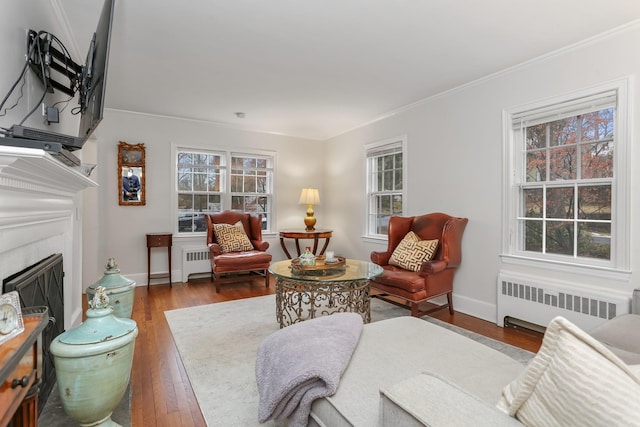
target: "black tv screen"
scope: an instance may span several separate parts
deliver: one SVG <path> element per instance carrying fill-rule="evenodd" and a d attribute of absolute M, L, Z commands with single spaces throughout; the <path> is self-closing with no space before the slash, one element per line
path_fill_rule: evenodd
<path fill-rule="evenodd" d="M 78 136 L 86 140 L 103 118 L 104 102 L 106 83 L 106 77 L 110 44 L 114 5 L 115 0 L 105 0 L 99 20 L 89 48 L 80 86 L 80 102 L 81 116 Z"/>

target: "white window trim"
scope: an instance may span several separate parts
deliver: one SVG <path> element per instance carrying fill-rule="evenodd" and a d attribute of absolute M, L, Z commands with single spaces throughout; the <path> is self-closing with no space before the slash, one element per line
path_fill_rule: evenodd
<path fill-rule="evenodd" d="M 369 233 L 369 202 L 368 197 L 369 187 L 369 161 L 367 155 L 369 151 L 388 145 L 400 143 L 403 155 L 403 187 L 402 191 L 403 207 L 403 212 L 406 216 L 408 187 L 408 160 L 409 158 L 407 148 L 407 135 L 403 134 L 396 137 L 389 138 L 369 143 L 363 146 L 363 156 L 365 163 L 364 185 L 365 189 L 364 194 L 363 214 L 364 216 L 362 237 L 367 241 L 374 242 L 386 242 L 388 239 L 388 235 L 375 235 Z"/>
<path fill-rule="evenodd" d="M 244 149 L 240 150 L 190 144 L 183 144 L 171 143 L 171 150 L 171 194 L 172 214 L 171 219 L 174 238 L 184 238 L 201 237 L 206 236 L 206 232 L 188 233 L 178 232 L 178 225 L 176 219 L 178 216 L 178 211 L 177 170 L 177 155 L 178 151 L 200 151 L 220 153 L 225 155 L 229 164 L 224 165 L 228 172 L 225 182 L 225 190 L 223 193 L 223 204 L 230 206 L 231 202 L 230 183 L 230 160 L 232 156 L 269 156 L 273 158 L 272 183 L 272 199 L 270 229 L 261 231 L 263 236 L 275 234 L 277 229 L 276 218 L 276 189 L 277 153 L 273 151 Z"/>
<path fill-rule="evenodd" d="M 604 277 L 613 277 L 623 280 L 630 278 L 630 243 L 629 222 L 630 214 L 629 193 L 631 175 L 629 149 L 632 138 L 631 127 L 633 112 L 629 97 L 633 80 L 628 77 L 563 95 L 503 110 L 503 166 L 502 211 L 502 257 L 503 262 L 552 270 L 594 275 Z M 594 261 L 588 264 L 568 261 L 564 258 L 547 255 L 543 258 L 533 257 L 517 250 L 516 234 L 518 201 L 518 160 L 519 151 L 515 146 L 513 134 L 513 118 L 524 112 L 567 102 L 612 90 L 617 91 L 615 159 L 614 166 L 614 181 L 612 191 L 613 225 L 612 229 L 611 260 L 602 262 Z"/>

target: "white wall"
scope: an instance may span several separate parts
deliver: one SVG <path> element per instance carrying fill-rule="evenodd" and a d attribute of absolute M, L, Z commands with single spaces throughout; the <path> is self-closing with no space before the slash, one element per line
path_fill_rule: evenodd
<path fill-rule="evenodd" d="M 364 176 L 363 144 L 406 134 L 408 143 L 408 202 L 406 216 L 438 211 L 469 218 L 463 241 L 463 262 L 457 274 L 454 289 L 454 305 L 456 309 L 495 322 L 496 282 L 498 273 L 503 266 L 499 255 L 501 251 L 502 119 L 503 109 L 577 90 L 627 76 L 637 79 L 640 74 L 640 56 L 636 53 L 640 42 L 640 24 L 606 37 L 546 57 L 432 98 L 411 109 L 391 117 L 331 139 L 327 144 L 325 192 L 330 195 L 326 213 L 334 229 L 333 249 L 339 254 L 366 259 L 371 250 L 384 250 L 387 245 L 369 242 L 362 238 L 365 187 Z M 640 124 L 638 83 L 630 93 L 635 114 L 632 123 L 630 200 L 632 271 L 640 269 L 640 259 L 637 255 L 640 245 L 640 195 L 637 188 L 640 152 L 637 148 L 637 130 Z M 631 281 L 607 281 L 602 278 L 562 274 L 564 279 L 580 283 L 603 284 L 630 293 L 640 282 L 638 273 L 631 275 Z M 558 272 L 526 269 L 530 273 L 543 277 L 559 276 Z M 510 265 L 511 269 L 525 268 Z"/>
<path fill-rule="evenodd" d="M 174 232 L 174 223 L 171 190 L 174 186 L 171 179 L 172 161 L 171 144 L 234 150 L 265 150 L 276 152 L 275 201 L 273 227 L 275 231 L 285 228 L 302 228 L 306 207 L 297 204 L 301 188 L 312 185 L 319 187 L 323 203 L 326 196 L 323 186 L 324 162 L 324 144 L 302 139 L 240 130 L 205 122 L 153 116 L 113 110 L 106 110 L 104 119 L 95 132 L 95 139 L 84 145 L 85 156 L 93 155 L 98 166 L 92 178 L 98 181 L 100 188 L 85 190 L 85 219 L 83 283 L 85 288 L 99 279 L 105 271 L 103 267 L 109 257 L 115 257 L 123 275 L 135 280 L 138 285 L 146 285 L 147 259 L 146 232 Z M 118 141 L 124 141 L 130 144 L 144 143 L 146 150 L 146 206 L 119 206 L 120 184 L 117 168 Z M 181 246 L 206 245 L 205 236 L 180 238 L 174 234 L 172 257 L 173 281 L 181 280 Z M 168 271 L 165 249 L 153 249 L 152 254 L 152 273 Z M 270 244 L 269 251 L 275 260 L 285 259 L 276 233 L 262 235 Z M 324 227 L 323 204 L 315 207 L 319 227 Z"/>

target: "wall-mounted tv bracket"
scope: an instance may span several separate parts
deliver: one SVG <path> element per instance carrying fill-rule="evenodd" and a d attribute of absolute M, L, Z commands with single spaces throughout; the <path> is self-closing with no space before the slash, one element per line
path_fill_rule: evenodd
<path fill-rule="evenodd" d="M 83 67 L 75 62 L 67 55 L 52 45 L 53 38 L 52 34 L 45 32 L 39 33 L 33 30 L 29 30 L 27 37 L 27 60 L 32 71 L 39 77 L 41 81 L 46 82 L 48 92 L 53 93 L 55 88 L 70 96 L 74 96 L 78 89 L 83 75 Z M 68 85 L 63 84 L 55 80 L 51 76 L 51 69 L 69 79 Z M 44 77 L 43 74 L 43 63 L 44 65 Z"/>

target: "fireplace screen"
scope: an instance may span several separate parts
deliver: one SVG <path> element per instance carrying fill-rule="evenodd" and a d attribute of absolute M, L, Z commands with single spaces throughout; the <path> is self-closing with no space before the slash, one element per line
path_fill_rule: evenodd
<path fill-rule="evenodd" d="M 56 382 L 55 369 L 52 355 L 49 351 L 50 344 L 56 336 L 64 332 L 63 259 L 61 254 L 54 254 L 3 281 L 3 293 L 15 290 L 19 293 L 22 307 L 46 306 L 49 310 L 50 321 L 43 332 L 42 341 L 42 370 L 39 374 L 42 381 L 39 394 L 38 409 L 42 410 L 50 393 Z"/>

